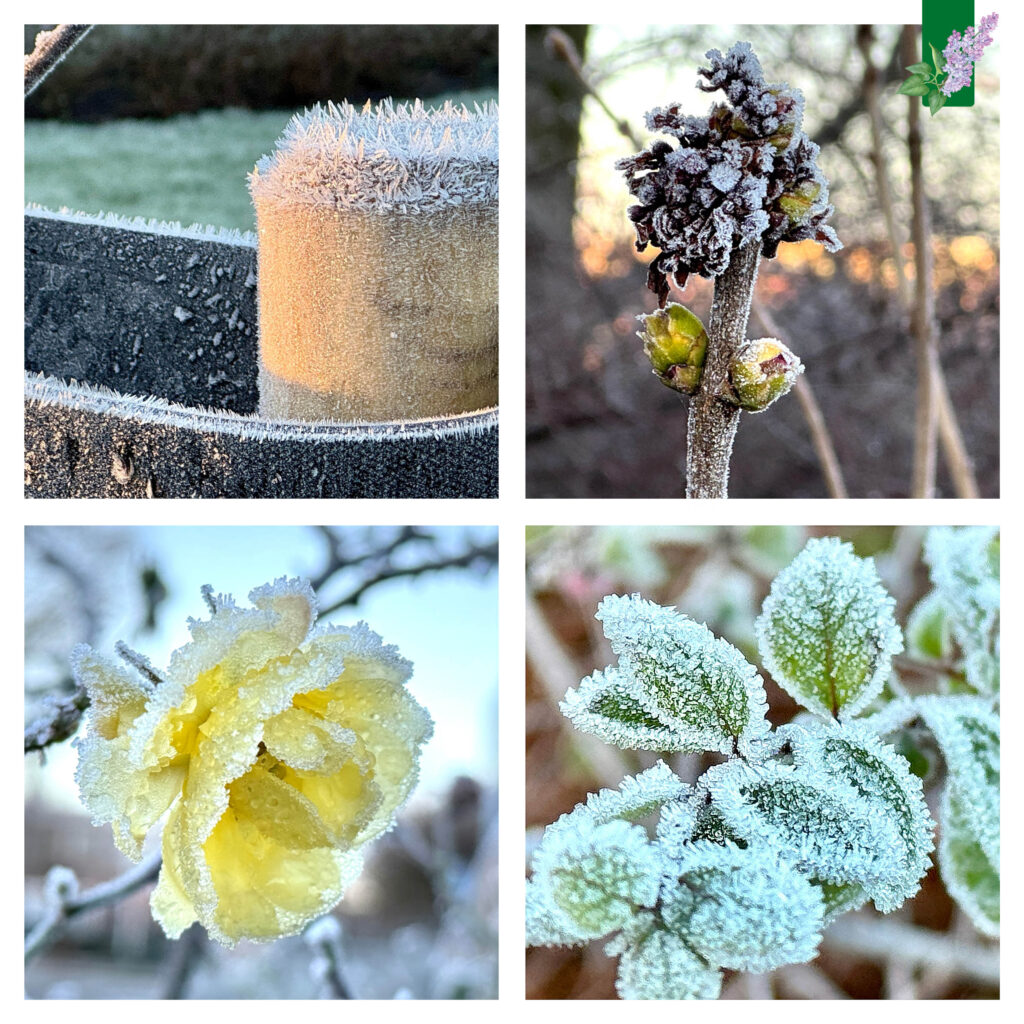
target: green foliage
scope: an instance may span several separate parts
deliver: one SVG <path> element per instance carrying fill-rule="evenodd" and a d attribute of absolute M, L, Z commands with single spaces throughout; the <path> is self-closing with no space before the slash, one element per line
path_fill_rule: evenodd
<path fill-rule="evenodd" d="M 931 861 L 934 825 L 924 798 L 924 784 L 936 776 L 941 751 L 946 781 L 941 804 L 940 868 L 950 892 L 984 934 L 999 934 L 999 717 L 990 696 L 942 694 L 911 697 L 890 673 L 903 638 L 873 564 L 836 539 L 813 540 L 775 580 L 756 626 L 763 658 L 773 677 L 809 710 L 773 732 L 767 724 L 764 691 L 756 669 L 701 624 L 636 596 L 605 598 L 597 612 L 619 663 L 570 690 L 561 709 L 576 725 L 622 746 L 651 750 L 716 751 L 727 756 L 689 786 L 663 762 L 596 794 L 548 828 L 536 854 L 528 894 L 528 941 L 540 944 L 578 941 L 614 933 L 605 950 L 620 957 L 617 990 L 622 998 L 715 998 L 723 969 L 765 971 L 814 958 L 823 929 L 838 916 L 871 900 L 878 911 L 891 913 L 917 892 Z M 915 608 L 909 633 L 915 658 L 937 660 L 936 679 L 954 679 L 958 654 L 983 653 L 982 684 L 998 678 L 998 542 L 993 532 L 938 530 L 927 539 L 935 591 Z M 640 823 L 656 815 L 652 840 Z"/>
<path fill-rule="evenodd" d="M 893 616 L 895 602 L 883 589 L 871 560 L 857 558 L 851 546 L 833 538 L 811 539 L 796 560 L 775 579 L 756 626 L 762 658 L 772 676 L 799 704 L 824 717 L 852 717 L 867 707 L 880 691 L 890 670 L 892 656 L 902 650 L 902 636 Z"/>

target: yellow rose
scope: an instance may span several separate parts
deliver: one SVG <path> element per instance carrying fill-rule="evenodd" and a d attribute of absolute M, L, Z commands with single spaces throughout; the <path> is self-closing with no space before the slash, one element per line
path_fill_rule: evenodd
<path fill-rule="evenodd" d="M 209 620 L 189 620 L 192 640 L 172 654 L 169 670 L 159 676 L 142 661 L 136 673 L 82 645 L 72 655 L 73 674 L 89 693 L 88 734 L 79 742 L 78 785 L 96 824 L 111 822 L 118 848 L 138 861 L 146 832 L 169 810 L 163 833 L 163 864 L 151 901 L 154 916 L 173 938 L 197 919 L 215 939 L 230 946 L 241 938 L 266 941 L 295 932 L 334 906 L 361 869 L 361 847 L 388 828 L 416 782 L 420 749 L 432 732 L 431 719 L 405 688 L 412 666 L 365 625 L 314 628 L 317 601 L 307 581 L 281 579 L 251 591 L 252 608 L 238 608 L 230 598 L 204 592 L 213 610 Z"/>

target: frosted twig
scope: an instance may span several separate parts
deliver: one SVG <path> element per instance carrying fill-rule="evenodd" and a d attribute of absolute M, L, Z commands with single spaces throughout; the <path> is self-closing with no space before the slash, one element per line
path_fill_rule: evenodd
<path fill-rule="evenodd" d="M 83 913 L 116 903 L 157 877 L 162 857 L 158 851 L 116 878 L 99 884 L 79 895 L 73 874 L 67 868 L 52 868 L 47 876 L 49 905 L 43 917 L 31 931 L 25 942 L 25 959 L 26 963 L 57 940 L 70 919 Z"/>
<path fill-rule="evenodd" d="M 42 31 L 36 35 L 34 51 L 24 57 L 25 96 L 30 95 L 55 67 L 91 29 L 93 25 L 81 25 L 59 24 L 49 31 Z"/>
<path fill-rule="evenodd" d="M 180 936 L 171 970 L 163 995 L 165 999 L 184 999 L 188 984 L 202 958 L 205 944 L 205 934 L 199 923 L 194 923 Z"/>
<path fill-rule="evenodd" d="M 730 459 L 740 415 L 738 408 L 723 401 L 721 396 L 727 388 L 730 362 L 746 339 L 746 331 L 761 254 L 761 245 L 754 241 L 735 251 L 727 269 L 714 279 L 714 297 L 708 329 L 709 340 L 700 390 L 689 402 L 687 437 L 687 469 L 686 498 L 726 498 Z"/>
<path fill-rule="evenodd" d="M 88 708 L 90 701 L 84 687 L 77 687 L 71 695 L 64 697 L 52 697 L 43 702 L 43 713 L 24 730 L 25 754 L 37 750 L 41 751 L 51 744 L 65 740 L 76 732 L 83 713 Z"/>
<path fill-rule="evenodd" d="M 341 967 L 343 958 L 341 943 L 341 926 L 336 918 L 328 914 L 310 925 L 304 933 L 304 937 L 307 943 L 317 954 L 324 977 L 328 984 L 333 998 L 342 999 L 354 998 L 344 978 Z"/>
<path fill-rule="evenodd" d="M 822 944 L 824 948 L 860 956 L 883 964 L 895 956 L 916 966 L 945 968 L 960 977 L 989 984 L 999 984 L 999 951 L 997 947 L 958 941 L 938 932 L 899 922 L 849 915 L 838 920 L 825 932 Z"/>

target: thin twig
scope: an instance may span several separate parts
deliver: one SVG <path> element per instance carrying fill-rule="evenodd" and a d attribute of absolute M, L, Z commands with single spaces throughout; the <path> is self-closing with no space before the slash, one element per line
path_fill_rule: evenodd
<path fill-rule="evenodd" d="M 84 913 L 118 902 L 157 877 L 161 862 L 161 855 L 159 851 L 116 878 L 99 884 L 82 894 L 77 894 L 69 885 L 54 885 L 49 907 L 41 921 L 37 923 L 25 941 L 25 959 L 26 963 L 57 940 L 70 919 Z M 54 872 L 65 872 L 70 875 L 69 869 L 55 868 L 51 870 L 51 880 Z"/>
<path fill-rule="evenodd" d="M 352 999 L 353 995 L 344 977 L 342 967 L 343 953 L 341 943 L 341 926 L 337 918 L 329 914 L 316 921 L 307 928 L 304 934 L 305 941 L 320 956 L 318 965 L 322 973 L 323 979 L 327 981 L 332 997 L 338 999 Z"/>
<path fill-rule="evenodd" d="M 550 28 L 546 35 L 545 44 L 550 53 L 565 62 L 585 93 L 595 100 L 601 109 L 612 121 L 618 130 L 638 151 L 643 149 L 643 143 L 626 121 L 617 117 L 584 73 L 581 58 L 573 40 L 563 31 L 557 28 Z"/>
<path fill-rule="evenodd" d="M 203 959 L 206 942 L 205 932 L 199 924 L 195 921 L 179 938 L 167 984 L 162 997 L 171 1001 L 185 998 L 189 982 L 199 964 Z"/>
<path fill-rule="evenodd" d="M 857 28 L 857 40 L 865 65 L 863 88 L 865 106 L 869 114 L 872 140 L 871 160 L 875 173 L 875 189 L 884 221 L 897 277 L 897 288 L 900 305 L 908 315 L 912 313 L 913 304 L 896 225 L 889 175 L 883 153 L 884 126 L 879 97 L 879 73 L 870 56 L 874 32 L 873 26 L 865 25 Z M 934 378 L 932 384 L 938 420 L 938 432 L 944 458 L 958 498 L 975 498 L 979 496 L 977 482 L 939 360 L 936 355 L 932 368 Z"/>
<path fill-rule="evenodd" d="M 911 493 L 914 498 L 931 498 L 934 494 L 936 469 L 937 433 L 937 407 L 935 396 L 936 331 L 935 327 L 930 220 L 924 183 L 921 120 L 921 101 L 919 97 L 908 96 L 908 148 L 911 170 L 912 218 L 912 236 L 915 252 L 915 275 L 914 302 L 911 324 L 914 337 L 917 369 L 917 392 L 915 414 L 914 452 Z M 904 65 L 917 61 L 916 26 L 904 26 L 901 37 Z"/>
<path fill-rule="evenodd" d="M 840 500 L 849 496 L 836 452 L 822 412 L 805 375 L 799 375 L 795 381 L 794 391 L 799 402 L 815 449 L 830 496 Z M 786 342 L 774 320 L 762 303 L 754 302 L 753 311 L 767 335 Z"/>
<path fill-rule="evenodd" d="M 24 64 L 25 92 L 26 97 L 31 94 L 56 66 L 84 37 L 91 29 L 93 25 L 81 25 L 59 24 L 49 31 L 42 31 L 37 34 L 33 52 L 25 56 Z"/>
<path fill-rule="evenodd" d="M 498 564 L 498 541 L 481 545 L 472 544 L 460 554 L 448 556 L 441 556 L 410 566 L 385 565 L 370 577 L 362 581 L 342 597 L 334 601 L 320 612 L 323 617 L 344 607 L 357 604 L 367 591 L 381 583 L 391 579 L 414 577 L 451 568 L 469 568 L 475 565 L 479 565 L 489 569 Z"/>
<path fill-rule="evenodd" d="M 943 967 L 959 977 L 989 984 L 999 984 L 999 947 L 960 941 L 938 932 L 900 922 L 857 915 L 846 915 L 832 924 L 824 934 L 823 947 L 839 952 L 856 955 L 883 964 L 891 958 L 897 957 L 907 963 L 922 967 Z"/>

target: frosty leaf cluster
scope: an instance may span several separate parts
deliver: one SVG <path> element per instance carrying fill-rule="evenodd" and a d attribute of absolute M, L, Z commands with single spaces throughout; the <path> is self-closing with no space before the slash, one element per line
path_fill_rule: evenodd
<path fill-rule="evenodd" d="M 829 204 L 828 183 L 817 164 L 819 148 L 802 129 L 804 97 L 784 83 L 766 83 L 760 64 L 749 43 L 739 41 L 724 56 L 717 48 L 706 52 L 711 68 L 699 69 L 698 88 L 706 92 L 724 91 L 728 101 L 714 103 L 706 116 L 686 116 L 678 103 L 648 111 L 647 127 L 677 140 L 675 146 L 659 138 L 642 152 L 617 162 L 637 203 L 628 210 L 636 231 L 638 252 L 652 244 L 662 251 L 649 266 L 648 285 L 663 305 L 668 293 L 670 275 L 681 289 L 691 273 L 716 278 L 730 265 L 733 251 L 748 244 L 757 244 L 765 257 L 773 258 L 780 242 L 813 239 L 835 252 L 842 244 L 827 222 L 834 209 Z"/>
<path fill-rule="evenodd" d="M 617 991 L 622 998 L 717 998 L 725 970 L 761 972 L 814 959 L 824 930 L 837 916 L 870 903 L 878 913 L 891 913 L 916 894 L 931 863 L 936 825 L 925 802 L 925 782 L 902 751 L 924 730 L 941 753 L 941 809 L 939 863 L 949 890 L 984 934 L 998 934 L 999 796 L 999 721 L 997 705 L 987 691 L 909 695 L 890 680 L 904 637 L 873 563 L 836 538 L 813 539 L 773 583 L 755 628 L 763 666 L 806 711 L 788 725 L 771 728 L 763 679 L 741 652 L 699 623 L 637 595 L 605 597 L 596 613 L 618 662 L 589 676 L 567 693 L 560 709 L 576 727 L 619 747 L 661 753 L 710 751 L 726 757 L 689 782 L 679 777 L 665 760 L 591 797 L 547 828 L 534 856 L 527 892 L 527 944 L 576 946 L 599 938 L 618 961 Z M 958 646 L 941 651 L 945 661 L 969 655 L 998 618 L 998 571 L 992 560 L 994 532 L 932 530 L 925 550 Z M 984 647 L 998 656 L 998 626 Z"/>

